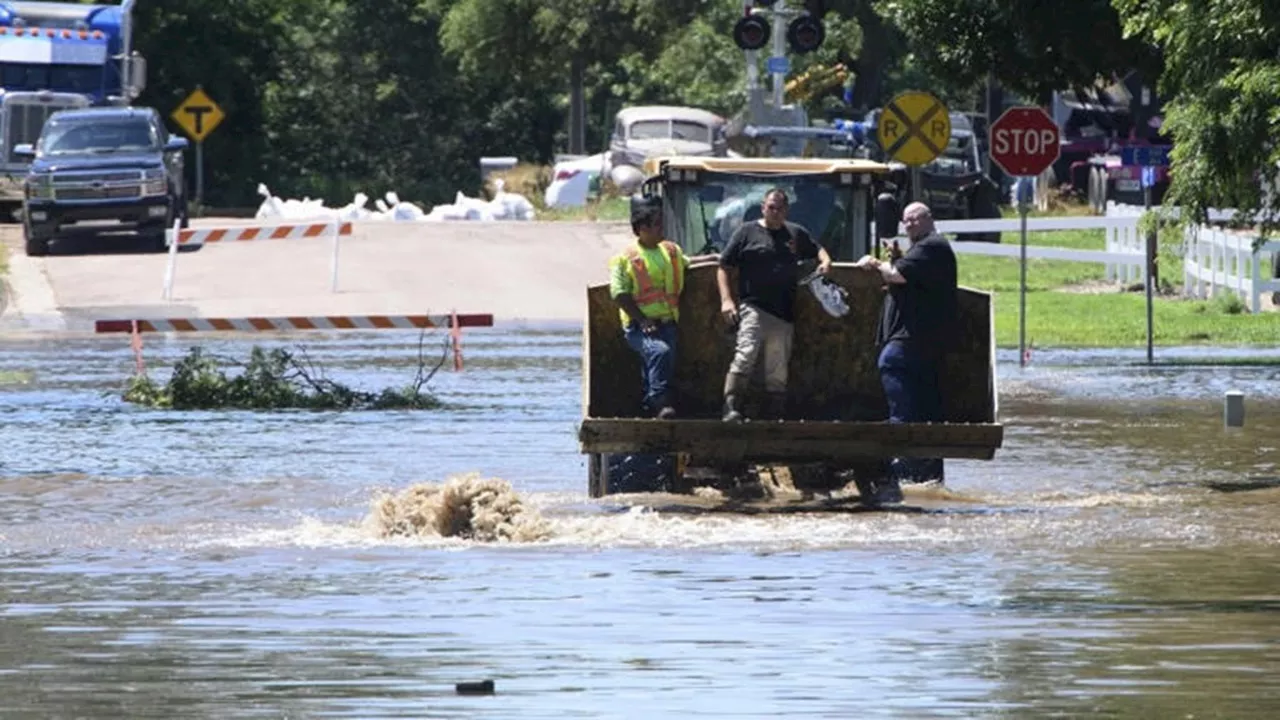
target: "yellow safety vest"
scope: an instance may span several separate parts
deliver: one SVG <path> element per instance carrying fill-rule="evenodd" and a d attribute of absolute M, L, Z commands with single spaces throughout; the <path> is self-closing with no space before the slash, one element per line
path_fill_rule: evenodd
<path fill-rule="evenodd" d="M 652 263 L 657 267 L 651 267 L 646 257 L 635 245 L 627 249 L 623 258 L 634 287 L 633 297 L 644 316 L 656 319 L 670 319 L 678 321 L 680 296 L 683 282 L 683 269 L 680 247 L 669 241 L 662 241 L 658 247 L 665 251 L 666 263 Z M 631 318 L 624 310 L 620 310 L 621 322 L 625 326 L 631 322 Z M 655 276 L 660 282 L 654 282 Z"/>

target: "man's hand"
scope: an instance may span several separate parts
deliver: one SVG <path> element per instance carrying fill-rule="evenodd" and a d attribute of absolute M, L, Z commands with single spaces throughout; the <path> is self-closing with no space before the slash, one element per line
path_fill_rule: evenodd
<path fill-rule="evenodd" d="M 721 313 L 722 317 L 729 326 L 736 328 L 739 322 L 739 316 L 737 307 L 735 302 L 730 299 L 722 300 L 721 307 Z"/>
<path fill-rule="evenodd" d="M 831 267 L 831 261 L 827 258 L 823 258 L 819 263 L 817 267 L 817 271 L 819 275 L 825 276 L 829 274 Z"/>
<path fill-rule="evenodd" d="M 854 267 L 860 268 L 878 270 L 881 261 L 870 255 L 865 255 L 854 263 Z"/>

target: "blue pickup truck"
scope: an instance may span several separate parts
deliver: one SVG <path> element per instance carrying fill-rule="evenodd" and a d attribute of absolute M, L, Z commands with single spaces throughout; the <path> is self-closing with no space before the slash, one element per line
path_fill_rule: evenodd
<path fill-rule="evenodd" d="M 29 257 L 46 255 L 51 242 L 74 232 L 102 232 L 133 231 L 146 238 L 156 250 L 165 248 L 165 230 L 176 221 L 186 228 L 188 213 L 183 166 L 187 139 L 170 136 L 158 113 L 150 107 L 102 107 L 59 111 L 48 116 L 36 145 L 18 145 L 14 153 L 33 158 L 24 184 L 23 217 L 25 248 Z"/>

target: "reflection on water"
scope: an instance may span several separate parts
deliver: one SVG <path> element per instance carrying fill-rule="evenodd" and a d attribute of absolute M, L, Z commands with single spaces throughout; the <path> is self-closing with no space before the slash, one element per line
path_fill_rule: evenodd
<path fill-rule="evenodd" d="M 450 406 L 441 412 L 330 413 L 160 412 L 124 406 L 115 396 L 133 363 L 125 342 L 99 339 L 11 343 L 0 359 L 0 375 L 30 378 L 0 389 L 0 688 L 6 715 L 52 717 L 731 717 L 971 716 L 1273 717 L 1280 706 L 1280 559 L 1277 367 L 1144 367 L 1123 353 L 1041 353 L 1026 370 L 1004 361 L 1000 369 L 1006 444 L 993 462 L 949 462 L 947 490 L 912 488 L 907 499 L 930 512 L 738 517 L 647 512 L 585 498 L 585 465 L 573 438 L 580 399 L 576 332 L 498 331 L 468 334 L 466 373 L 441 373 L 436 387 Z M 510 481 L 520 505 L 547 525 L 532 541 L 482 542 L 428 532 L 386 538 L 374 522 L 384 495 L 470 473 Z M 367 389 L 398 384 L 413 373 L 416 335 L 308 335 L 307 348 L 336 378 Z M 1247 428 L 1223 430 L 1220 395 L 1228 388 L 1247 393 Z M 161 369 L 182 355 L 192 340 L 148 339 L 147 361 Z M 454 683 L 490 678 L 498 688 L 493 697 L 459 696 Z M 219 355 L 246 357 L 248 342 L 217 338 Z"/>

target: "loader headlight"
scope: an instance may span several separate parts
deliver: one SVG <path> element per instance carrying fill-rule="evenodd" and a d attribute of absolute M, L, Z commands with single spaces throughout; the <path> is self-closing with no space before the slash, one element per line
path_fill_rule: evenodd
<path fill-rule="evenodd" d="M 167 191 L 166 175 L 163 168 L 148 169 L 144 171 L 143 180 L 143 195 L 150 196 L 165 195 Z"/>
<path fill-rule="evenodd" d="M 52 176 L 48 174 L 35 174 L 27 176 L 25 186 L 27 199 L 53 199 L 54 195 L 53 190 L 53 183 Z"/>

